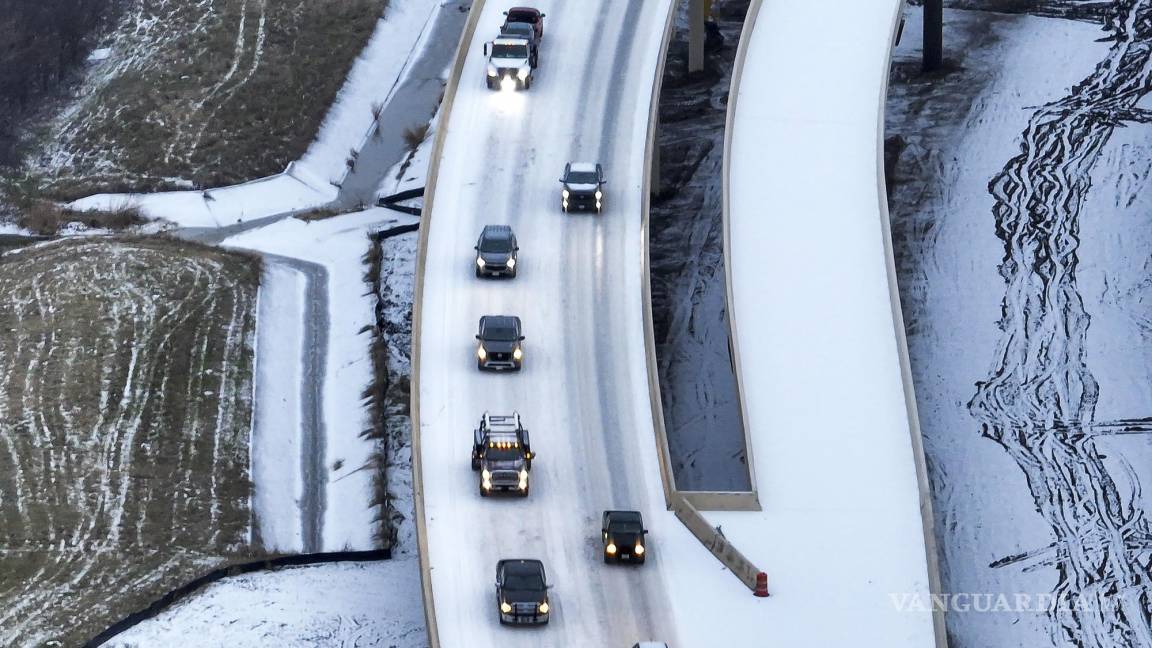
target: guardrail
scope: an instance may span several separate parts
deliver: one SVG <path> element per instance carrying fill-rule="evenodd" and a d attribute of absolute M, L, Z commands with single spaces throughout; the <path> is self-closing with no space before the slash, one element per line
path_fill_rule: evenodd
<path fill-rule="evenodd" d="M 877 129 L 877 175 L 880 217 L 884 235 L 883 240 L 892 316 L 897 347 L 919 494 L 919 501 L 930 591 L 933 595 L 941 593 L 938 552 L 934 530 L 934 514 L 914 386 L 912 377 L 893 250 L 885 180 L 884 149 L 885 114 L 893 50 L 902 26 L 903 2 L 898 2 L 892 16 L 889 41 L 889 56 L 885 66 L 878 99 L 879 105 Z M 933 605 L 933 629 L 937 648 L 947 648 L 948 642 L 944 611 Z"/>
<path fill-rule="evenodd" d="M 670 458 L 655 351 L 651 290 L 651 277 L 649 244 L 651 200 L 659 116 L 659 103 L 668 49 L 673 29 L 677 3 L 673 2 L 669 7 L 660 49 L 660 56 L 653 82 L 645 154 L 645 168 L 642 190 L 642 289 L 645 350 L 650 399 L 655 437 L 666 506 L 713 555 L 758 596 L 767 596 L 767 576 L 741 553 L 699 513 L 699 508 L 714 510 L 760 510 L 752 467 L 752 450 L 745 431 L 747 459 L 753 492 L 686 492 L 677 490 Z"/>
<path fill-rule="evenodd" d="M 422 227 L 417 252 L 413 306 L 412 329 L 410 412 L 412 432 L 412 455 L 413 489 L 423 600 L 428 639 L 430 648 L 440 648 L 430 570 L 424 498 L 423 494 L 419 394 L 423 280 L 430 227 Z M 426 224 L 430 221 L 436 193 L 438 172 L 454 103 L 467 54 L 485 4 L 485 0 L 474 0 L 470 8 L 470 13 L 459 42 L 440 108 L 441 117 L 432 148 L 425 191 L 421 220 Z"/>

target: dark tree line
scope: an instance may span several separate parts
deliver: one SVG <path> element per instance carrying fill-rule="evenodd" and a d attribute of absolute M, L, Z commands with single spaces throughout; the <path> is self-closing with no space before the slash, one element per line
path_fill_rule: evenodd
<path fill-rule="evenodd" d="M 20 122 L 38 102 L 61 91 L 76 66 L 84 61 L 91 46 L 91 37 L 111 16 L 118 0 L 0 0 L 0 165 L 16 163 L 14 147 L 20 136 L 16 131 Z"/>

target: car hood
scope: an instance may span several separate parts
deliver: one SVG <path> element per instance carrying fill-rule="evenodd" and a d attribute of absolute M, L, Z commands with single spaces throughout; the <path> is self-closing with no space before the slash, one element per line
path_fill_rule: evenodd
<path fill-rule="evenodd" d="M 502 341 L 484 340 L 482 343 L 485 350 L 489 352 L 502 353 L 511 353 L 518 343 L 514 341 Z"/>
<path fill-rule="evenodd" d="M 506 263 L 511 256 L 509 253 L 499 252 L 485 252 L 481 251 L 479 256 L 487 263 L 502 264 Z"/>
<path fill-rule="evenodd" d="M 570 191 L 580 193 L 593 193 L 599 186 L 595 184 L 565 183 L 565 187 Z"/>
<path fill-rule="evenodd" d="M 519 68 L 524 68 L 529 66 L 528 59 L 524 58 L 519 59 L 505 58 L 496 58 L 489 61 L 494 66 L 500 69 Z"/>
<path fill-rule="evenodd" d="M 524 467 L 525 463 L 523 459 L 518 459 L 516 460 L 490 460 L 485 463 L 485 467 L 491 471 L 518 471 Z"/>
<path fill-rule="evenodd" d="M 503 590 L 503 600 L 511 604 L 514 603 L 533 603 L 538 604 L 545 601 L 545 593 L 541 591 L 527 590 Z"/>
<path fill-rule="evenodd" d="M 631 548 L 636 545 L 640 537 L 638 534 L 626 533 L 610 533 L 609 539 L 619 547 L 627 547 Z"/>

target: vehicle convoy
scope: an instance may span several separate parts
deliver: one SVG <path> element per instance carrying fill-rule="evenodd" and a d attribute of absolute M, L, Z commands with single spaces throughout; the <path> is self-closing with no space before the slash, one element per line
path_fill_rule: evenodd
<path fill-rule="evenodd" d="M 488 89 L 512 90 L 529 89 L 533 80 L 534 71 L 538 58 L 534 41 L 522 35 L 510 34 L 503 34 L 494 40 L 484 44 L 484 53 L 488 60 L 486 67 L 486 81 Z"/>
<path fill-rule="evenodd" d="M 562 212 L 567 213 L 574 210 L 594 210 L 598 213 L 602 212 L 604 199 L 603 186 L 606 183 L 601 165 L 597 163 L 570 162 L 565 165 L 564 174 L 559 180 L 562 184 L 561 199 Z"/>
<path fill-rule="evenodd" d="M 529 476 L 533 460 L 528 431 L 523 427 L 518 411 L 508 415 L 491 415 L 485 411 L 475 431 L 471 461 L 472 471 L 480 471 L 479 493 L 485 497 L 496 491 L 509 491 L 526 498 L 529 493 Z"/>
<path fill-rule="evenodd" d="M 506 559 L 498 561 L 495 584 L 500 624 L 519 624 L 540 625 L 548 623 L 550 614 L 547 579 L 542 561 L 533 559 Z"/>
<path fill-rule="evenodd" d="M 514 7 L 503 13 L 506 18 L 502 30 L 507 29 L 510 25 L 521 24 L 525 24 L 530 25 L 533 29 L 537 43 L 542 39 L 543 35 L 544 21 L 545 15 L 535 8 L 522 6 L 520 7 Z"/>
<path fill-rule="evenodd" d="M 475 273 L 477 277 L 516 277 L 518 243 L 511 227 L 506 225 L 487 225 L 483 228 L 475 248 L 476 253 L 475 262 Z"/>
<path fill-rule="evenodd" d="M 507 370 L 520 371 L 524 355 L 522 344 L 524 337 L 520 318 L 516 316 L 489 315 L 480 317 L 477 338 L 477 368 L 481 370 Z"/>
<path fill-rule="evenodd" d="M 645 562 L 647 551 L 645 536 L 648 532 L 644 527 L 641 514 L 637 511 L 608 510 L 603 513 L 602 532 L 604 563 L 634 562 L 641 565 Z"/>

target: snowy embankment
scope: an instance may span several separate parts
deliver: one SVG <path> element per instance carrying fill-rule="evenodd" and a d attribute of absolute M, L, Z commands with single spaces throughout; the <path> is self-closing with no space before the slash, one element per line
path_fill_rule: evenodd
<path fill-rule="evenodd" d="M 346 563 L 294 568 L 237 577 L 211 585 L 197 596 L 129 630 L 106 644 L 110 648 L 169 648 L 175 646 L 226 646 L 237 648 L 340 646 L 388 646 L 392 648 L 423 648 L 427 646 L 422 609 L 419 604 L 420 577 L 417 561 L 410 560 L 364 563 Z"/>
<path fill-rule="evenodd" d="M 735 645 L 756 636 L 763 645 L 800 646 L 874 645 L 931 647 L 935 639 L 931 613 L 898 609 L 892 596 L 928 596 L 929 584 L 917 472 L 904 384 L 885 251 L 885 199 L 878 165 L 884 91 L 899 0 L 814 2 L 764 2 L 752 32 L 736 104 L 728 169 L 732 314 L 762 512 L 705 513 L 707 519 L 768 574 L 771 597 L 766 603 L 750 596 L 717 598 L 675 597 L 677 618 L 724 619 L 724 623 L 686 624 L 680 630 L 688 645 Z M 682 544 L 665 548 L 673 591 L 690 592 L 711 580 L 714 565 L 693 558 Z M 798 26 L 819 26 L 820 47 L 813 48 L 811 31 Z"/>
<path fill-rule="evenodd" d="M 369 233 L 406 220 L 403 216 L 380 208 L 314 222 L 288 219 L 229 238 L 223 245 L 293 258 L 322 266 L 327 275 L 326 309 L 305 322 L 305 327 L 316 327 L 317 343 L 326 345 L 323 363 L 315 376 L 303 376 L 303 381 L 324 381 L 315 399 L 321 404 L 322 452 L 325 462 L 317 477 L 326 481 L 322 494 L 322 535 L 316 551 L 376 548 L 377 510 L 372 506 L 377 444 L 360 436 L 369 426 L 363 401 L 363 391 L 373 380 L 370 352 L 370 328 L 375 326 L 375 297 L 365 284 L 363 257 L 371 245 Z M 313 349 L 296 347 L 282 350 L 295 360 L 308 356 Z M 273 351 L 262 345 L 257 359 L 261 364 Z M 289 466 L 307 465 L 310 455 L 289 462 Z M 257 503 L 265 502 L 259 494 L 264 485 L 257 482 Z M 307 411 L 307 403 L 299 402 L 300 409 Z M 312 385 L 304 384 L 301 395 Z"/>
<path fill-rule="evenodd" d="M 431 0 L 391 0 L 364 52 L 357 60 L 313 143 L 301 159 L 290 164 L 283 173 L 233 186 L 201 191 L 181 191 L 150 194 L 99 194 L 71 202 L 68 207 L 78 210 L 110 209 L 127 205 L 137 205 L 146 216 L 168 220 L 184 227 L 214 227 L 254 221 L 278 215 L 305 212 L 326 206 L 336 199 L 338 187 L 348 170 L 347 161 L 352 153 L 358 150 L 375 129 L 374 110 L 386 102 L 404 79 L 409 65 L 421 49 L 421 41 L 439 14 L 442 4 Z"/>

